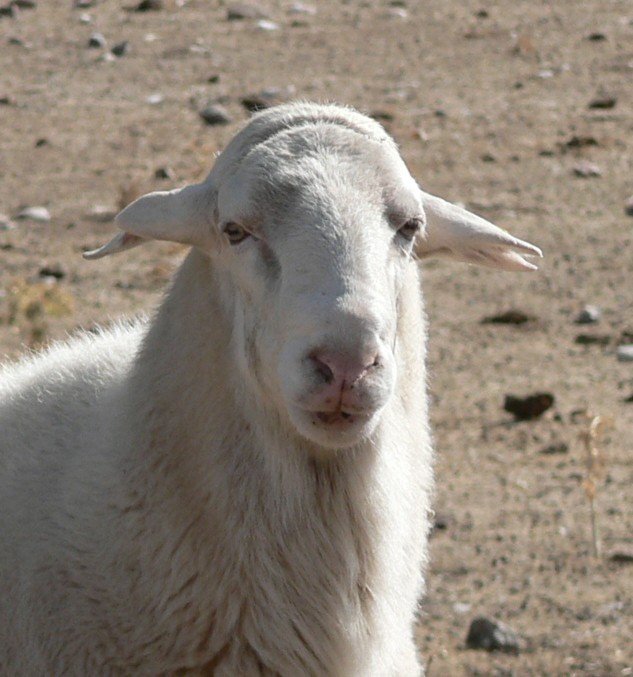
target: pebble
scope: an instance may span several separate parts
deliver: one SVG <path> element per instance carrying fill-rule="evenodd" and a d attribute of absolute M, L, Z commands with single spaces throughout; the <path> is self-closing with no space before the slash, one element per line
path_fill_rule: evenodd
<path fill-rule="evenodd" d="M 199 111 L 200 117 L 209 125 L 221 125 L 230 123 L 232 119 L 224 107 L 217 104 L 209 104 Z"/>
<path fill-rule="evenodd" d="M 592 305 L 585 305 L 581 312 L 577 316 L 575 320 L 575 324 L 582 324 L 580 325 L 597 323 L 601 318 L 601 310 L 598 306 Z"/>
<path fill-rule="evenodd" d="M 86 218 L 93 222 L 97 222 L 106 223 L 112 221 L 116 215 L 116 211 L 105 205 L 96 204 L 92 207 L 90 211 L 86 214 Z"/>
<path fill-rule="evenodd" d="M 157 105 L 161 103 L 165 100 L 165 96 L 161 93 L 153 93 L 146 98 L 146 102 L 151 105 Z"/>
<path fill-rule="evenodd" d="M 4 214 L 0 214 L 0 232 L 4 231 L 13 230 L 16 226 L 10 218 Z"/>
<path fill-rule="evenodd" d="M 94 6 L 95 2 L 95 0 L 75 0 L 74 6 L 75 8 L 84 9 Z"/>
<path fill-rule="evenodd" d="M 0 6 L 0 16 L 7 16 L 15 19 L 18 15 L 18 11 L 17 6 L 12 3 L 4 6 Z"/>
<path fill-rule="evenodd" d="M 481 649 L 489 651 L 500 651 L 508 653 L 519 654 L 521 642 L 515 631 L 507 625 L 498 621 L 481 616 L 472 620 L 466 640 L 467 647 L 473 649 Z"/>
<path fill-rule="evenodd" d="M 633 362 L 633 344 L 625 344 L 618 347 L 616 353 L 618 361 L 623 362 Z"/>
<path fill-rule="evenodd" d="M 513 414 L 516 420 L 532 420 L 538 418 L 553 405 L 555 400 L 554 396 L 550 393 L 542 392 L 544 393 L 537 393 L 524 397 L 519 397 L 512 395 L 506 395 L 503 408 L 506 411 Z"/>
<path fill-rule="evenodd" d="M 88 48 L 104 48 L 107 43 L 106 39 L 103 34 L 96 32 L 90 36 L 88 43 Z"/>
<path fill-rule="evenodd" d="M 588 104 L 589 109 L 610 109 L 614 108 L 617 102 L 617 98 L 615 96 L 607 95 L 602 95 L 597 97 L 590 101 L 589 106 Z"/>
<path fill-rule="evenodd" d="M 86 25 L 92 23 L 92 18 L 90 14 L 86 13 L 82 13 L 79 17 L 79 22 L 82 24 Z"/>
<path fill-rule="evenodd" d="M 592 32 L 587 36 L 587 40 L 596 42 L 600 41 L 604 41 L 607 40 L 607 36 L 604 33 L 600 32 Z"/>
<path fill-rule="evenodd" d="M 261 30 L 266 31 L 274 31 L 279 30 L 280 26 L 276 23 L 267 19 L 263 19 L 256 22 L 256 26 Z"/>
<path fill-rule="evenodd" d="M 27 207 L 23 209 L 16 215 L 15 219 L 26 220 L 30 220 L 40 222 L 47 222 L 51 220 L 50 212 L 45 207 L 39 206 L 34 206 L 32 207 Z"/>
<path fill-rule="evenodd" d="M 590 334 L 586 334 L 582 333 L 584 334 L 579 334 L 575 337 L 574 342 L 581 345 L 595 345 L 606 346 L 611 343 L 611 336 L 604 334 L 598 335 Z"/>
<path fill-rule="evenodd" d="M 168 167 L 158 167 L 154 173 L 154 178 L 162 180 L 170 180 L 174 179 L 174 173 L 172 169 Z"/>
<path fill-rule="evenodd" d="M 569 452 L 569 447 L 567 443 L 563 442 L 558 442 L 549 445 L 541 449 L 539 453 L 545 455 L 552 455 L 565 454 Z"/>
<path fill-rule="evenodd" d="M 312 15 L 316 15 L 317 11 L 315 6 L 306 4 L 299 2 L 294 2 L 288 9 L 288 13 L 293 14 Z"/>
<path fill-rule="evenodd" d="M 141 2 L 136 6 L 135 11 L 139 12 L 154 11 L 162 10 L 164 5 L 163 0 L 141 0 Z"/>
<path fill-rule="evenodd" d="M 13 0 L 13 4 L 14 4 L 21 9 L 34 9 L 38 6 L 36 0 Z"/>
<path fill-rule="evenodd" d="M 130 46 L 128 41 L 123 41 L 118 43 L 112 47 L 111 51 L 113 55 L 117 57 L 121 57 L 127 54 L 130 50 Z"/>
<path fill-rule="evenodd" d="M 587 160 L 583 160 L 575 164 L 572 169 L 574 175 L 583 178 L 599 177 L 602 176 L 602 171 L 598 165 Z"/>
<path fill-rule="evenodd" d="M 249 19 L 266 19 L 270 17 L 259 7 L 257 5 L 245 3 L 232 3 L 227 9 L 227 18 L 229 21 Z"/>
<path fill-rule="evenodd" d="M 58 265 L 48 265 L 40 269 L 38 273 L 39 277 L 48 278 L 53 278 L 57 280 L 63 279 L 66 275 L 65 271 Z"/>
<path fill-rule="evenodd" d="M 521 325 L 536 320 L 536 318 L 527 314 L 520 310 L 511 309 L 502 313 L 483 318 L 482 324 L 502 324 Z"/>
<path fill-rule="evenodd" d="M 632 194 L 625 202 L 625 214 L 629 216 L 633 216 L 633 196 Z"/>

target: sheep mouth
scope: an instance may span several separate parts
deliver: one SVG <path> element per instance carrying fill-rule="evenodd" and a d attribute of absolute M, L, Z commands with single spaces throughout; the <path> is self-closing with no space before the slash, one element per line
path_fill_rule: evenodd
<path fill-rule="evenodd" d="M 319 422 L 326 425 L 343 425 L 356 423 L 359 418 L 366 418 L 354 413 L 339 410 L 334 412 L 318 411 L 314 414 Z"/>

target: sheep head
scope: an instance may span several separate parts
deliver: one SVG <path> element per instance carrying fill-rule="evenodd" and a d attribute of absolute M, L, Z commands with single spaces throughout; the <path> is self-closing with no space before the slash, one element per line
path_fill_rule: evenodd
<path fill-rule="evenodd" d="M 540 255 L 540 251 L 471 213 L 421 191 L 407 169 L 394 144 L 379 125 L 356 112 L 333 106 L 297 104 L 269 110 L 255 117 L 224 151 L 205 182 L 175 191 L 148 194 L 130 205 L 116 218 L 123 232 L 102 248 L 85 256 L 96 258 L 138 245 L 148 239 L 172 240 L 194 246 L 207 254 L 221 282 L 223 304 L 234 320 L 234 348 L 243 379 L 286 418 L 300 435 L 321 447 L 337 449 L 349 446 L 372 434 L 393 391 L 397 368 L 396 354 L 399 298 L 419 259 L 436 254 L 507 270 L 530 270 L 536 268 L 521 255 Z"/>

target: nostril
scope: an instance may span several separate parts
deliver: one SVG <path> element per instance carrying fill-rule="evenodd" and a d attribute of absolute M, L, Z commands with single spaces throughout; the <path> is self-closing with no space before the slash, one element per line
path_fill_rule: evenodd
<path fill-rule="evenodd" d="M 330 384 L 334 379 L 334 372 L 330 366 L 325 362 L 315 353 L 314 353 L 309 356 L 310 361 L 311 361 L 315 371 L 318 374 L 322 377 L 325 383 Z"/>

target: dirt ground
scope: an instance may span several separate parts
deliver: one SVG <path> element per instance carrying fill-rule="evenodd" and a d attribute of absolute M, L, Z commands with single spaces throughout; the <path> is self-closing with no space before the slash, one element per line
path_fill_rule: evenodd
<path fill-rule="evenodd" d="M 14 359 L 28 347 L 65 336 L 66 332 L 153 307 L 183 252 L 177 246 L 156 243 L 100 262 L 83 262 L 80 252 L 103 243 L 114 232 L 107 215 L 141 191 L 163 189 L 201 178 L 248 114 L 240 99 L 273 87 L 279 99 L 298 98 L 344 102 L 379 117 L 397 140 L 409 166 L 427 190 L 459 202 L 542 247 L 546 255 L 538 274 L 505 274 L 438 261 L 426 263 L 423 286 L 430 320 L 430 371 L 437 458 L 437 528 L 433 536 L 427 595 L 422 604 L 418 637 L 429 675 L 633 675 L 633 565 L 612 555 L 633 553 L 633 402 L 633 364 L 616 360 L 617 345 L 633 342 L 633 217 L 625 215 L 625 201 L 633 192 L 633 5 L 627 0 L 496 0 L 314 0 L 298 13 L 290 1 L 261 0 L 268 24 L 252 19 L 227 21 L 227 4 L 213 0 L 165 1 L 161 11 L 129 12 L 137 0 L 102 0 L 80 10 L 69 0 L 38 0 L 35 8 L 18 9 L 15 17 L 0 15 L 0 210 L 15 223 L 0 226 L 0 353 Z M 589 427 L 584 411 L 613 420 L 599 445 L 604 468 L 597 473 L 595 506 L 603 553 L 593 557 L 583 434 Z M 524 640 L 519 655 L 473 651 L 464 645 L 469 622 L 479 614 L 506 621 Z M 505 394 L 525 395 L 542 390 L 555 395 L 555 405 L 537 420 L 517 422 L 503 408 Z M 222 102 L 233 120 L 225 126 L 206 126 L 197 113 L 208 102 Z M 522 325 L 484 324 L 482 318 L 514 308 L 535 318 Z M 50 222 L 14 219 L 24 206 L 44 206 L 52 213 Z M 585 304 L 599 305 L 603 315 L 597 324 L 582 326 L 573 321 Z M 88 40 L 95 31 L 104 35 L 107 47 L 88 48 Z M 128 52 L 108 58 L 108 49 L 128 40 Z M 597 337 L 598 344 L 577 344 L 579 333 Z M 155 178 L 162 167 L 172 178 Z"/>

